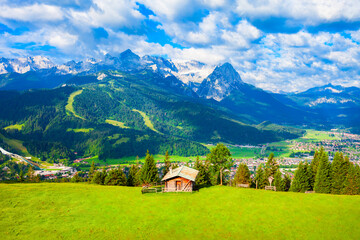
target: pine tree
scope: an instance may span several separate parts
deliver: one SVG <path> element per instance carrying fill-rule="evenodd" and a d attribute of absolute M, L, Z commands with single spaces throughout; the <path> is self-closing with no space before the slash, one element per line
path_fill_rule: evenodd
<path fill-rule="evenodd" d="M 267 181 L 265 177 L 265 172 L 262 166 L 260 165 L 257 170 L 256 173 L 255 179 L 254 180 L 257 186 L 257 189 L 264 189 L 267 184 Z"/>
<path fill-rule="evenodd" d="M 321 157 L 316 176 L 315 180 L 314 189 L 316 193 L 331 193 L 331 166 L 329 161 L 328 156 L 325 152 Z"/>
<path fill-rule="evenodd" d="M 32 181 L 30 182 L 34 181 L 35 177 L 35 172 L 33 166 L 30 166 L 28 170 L 27 174 L 29 181 Z"/>
<path fill-rule="evenodd" d="M 298 167 L 296 171 L 295 172 L 293 181 L 291 184 L 290 191 L 297 192 L 303 192 L 307 191 L 311 189 L 310 182 L 310 177 L 308 173 L 308 168 L 310 168 L 310 166 L 306 163 L 300 162 Z"/>
<path fill-rule="evenodd" d="M 284 181 L 284 191 L 289 191 L 291 186 L 291 179 L 289 175 L 290 174 L 285 174 L 283 181 Z"/>
<path fill-rule="evenodd" d="M 204 164 L 200 161 L 198 155 L 197 157 L 194 168 L 199 171 L 198 175 L 197 175 L 195 183 L 196 185 L 201 187 L 210 185 L 211 183 L 210 179 L 209 166 L 208 164 Z"/>
<path fill-rule="evenodd" d="M 341 194 L 342 191 L 344 187 L 344 183 L 346 179 L 346 176 L 348 172 L 349 168 L 349 162 L 348 157 L 344 158 L 342 153 L 337 152 L 335 155 L 333 162 L 332 160 L 331 169 L 331 178 L 332 182 L 331 183 L 332 189 L 331 193 L 336 194 Z"/>
<path fill-rule="evenodd" d="M 169 170 L 171 166 L 170 157 L 168 153 L 168 151 L 166 151 L 165 156 L 164 163 L 163 176 L 165 176 Z"/>
<path fill-rule="evenodd" d="M 105 184 L 105 180 L 107 175 L 106 169 L 107 168 L 103 167 L 101 175 L 101 185 L 104 185 Z"/>
<path fill-rule="evenodd" d="M 102 173 L 98 171 L 94 174 L 93 175 L 93 176 L 91 180 L 91 183 L 95 184 L 99 184 L 99 185 L 103 184 L 102 181 Z"/>
<path fill-rule="evenodd" d="M 236 187 L 239 184 L 250 184 L 251 181 L 250 176 L 251 174 L 246 164 L 242 163 L 240 163 L 237 169 L 236 173 L 234 177 L 234 183 Z"/>
<path fill-rule="evenodd" d="M 92 179 L 95 173 L 96 169 L 96 167 L 94 162 L 93 160 L 89 171 L 88 179 L 89 183 Z"/>
<path fill-rule="evenodd" d="M 344 182 L 344 186 L 341 193 L 343 194 L 350 195 L 356 195 L 360 194 L 360 169 L 358 165 L 350 164 L 348 169 L 348 173 L 346 177 Z"/>
<path fill-rule="evenodd" d="M 310 180 L 311 189 L 313 190 L 314 188 L 315 180 L 316 176 L 320 161 L 321 157 L 325 154 L 324 148 L 322 146 L 319 151 L 315 151 L 313 159 L 310 165 L 312 176 Z"/>
<path fill-rule="evenodd" d="M 274 157 L 274 153 L 271 153 L 269 156 L 265 166 L 266 178 L 267 180 L 270 177 L 274 177 L 276 172 L 278 171 L 279 167 L 279 165 L 277 163 L 275 158 Z"/>
<path fill-rule="evenodd" d="M 143 184 L 148 184 L 155 183 L 159 180 L 158 173 L 155 162 L 153 156 L 149 154 L 149 151 L 147 151 L 145 159 L 145 162 L 141 170 L 141 180 Z"/>
<path fill-rule="evenodd" d="M 274 176 L 274 184 L 272 184 L 276 187 L 276 191 L 285 191 L 285 182 L 283 178 L 282 179 L 282 174 L 279 169 L 278 171 L 277 169 L 277 171 Z"/>
<path fill-rule="evenodd" d="M 127 181 L 127 186 L 134 186 L 138 185 L 137 182 L 137 175 L 139 171 L 139 166 L 136 164 L 132 164 L 134 165 L 131 165 L 128 176 Z"/>

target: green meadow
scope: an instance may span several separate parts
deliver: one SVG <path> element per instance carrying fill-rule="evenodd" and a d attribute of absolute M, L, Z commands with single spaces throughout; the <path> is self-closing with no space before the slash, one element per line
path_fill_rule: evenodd
<path fill-rule="evenodd" d="M 68 99 L 67 104 L 65 107 L 66 110 L 68 114 L 72 113 L 75 117 L 85 120 L 84 118 L 76 114 L 76 113 L 73 106 L 74 100 L 75 97 L 79 95 L 83 92 L 82 88 L 81 90 L 76 91 L 72 93 L 71 94 Z"/>
<path fill-rule="evenodd" d="M 126 125 L 122 122 L 117 121 L 108 119 L 106 120 L 105 121 L 105 122 L 114 126 L 116 126 L 122 128 L 130 128 L 126 126 L 124 126 Z"/>
<path fill-rule="evenodd" d="M 219 186 L 202 189 L 198 192 L 190 193 L 175 193 L 141 194 L 141 188 L 93 185 L 84 183 L 42 183 L 40 184 L 0 184 L 0 191 L 1 214 L 0 223 L 0 234 L 2 239 L 360 239 L 360 196 L 339 196 L 319 194 L 288 193 L 249 189 L 243 189 Z"/>
<path fill-rule="evenodd" d="M 161 134 L 163 134 L 158 131 L 158 130 L 155 129 L 149 117 L 150 116 L 145 115 L 147 114 L 141 111 L 136 109 L 134 109 L 131 111 L 137 112 L 143 117 L 145 125 L 153 131 L 158 133 Z"/>
<path fill-rule="evenodd" d="M 21 131 L 24 126 L 24 124 L 13 124 L 15 125 L 10 125 L 4 128 L 4 130 L 16 130 Z"/>

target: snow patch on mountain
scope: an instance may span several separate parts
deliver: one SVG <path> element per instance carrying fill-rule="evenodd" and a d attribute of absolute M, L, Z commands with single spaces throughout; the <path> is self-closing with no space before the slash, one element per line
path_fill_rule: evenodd
<path fill-rule="evenodd" d="M 354 100 L 350 99 L 338 99 L 332 98 L 322 97 L 320 98 L 319 98 L 314 101 L 309 102 L 307 105 L 311 107 L 314 107 L 321 104 L 342 104 L 351 102 L 355 102 Z"/>
<path fill-rule="evenodd" d="M 332 92 L 333 93 L 341 93 L 342 91 L 343 90 L 339 90 L 331 87 L 326 87 L 325 90 L 328 90 Z"/>
<path fill-rule="evenodd" d="M 172 60 L 175 65 L 178 71 L 176 72 L 172 72 L 176 77 L 186 84 L 188 84 L 191 82 L 196 83 L 200 83 L 213 72 L 215 66 L 207 65 L 203 63 L 196 61 Z"/>

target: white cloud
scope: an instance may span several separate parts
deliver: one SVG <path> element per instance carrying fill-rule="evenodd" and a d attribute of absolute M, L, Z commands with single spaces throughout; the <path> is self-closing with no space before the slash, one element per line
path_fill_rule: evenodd
<path fill-rule="evenodd" d="M 93 0 L 93 6 L 88 10 L 84 11 L 70 10 L 70 18 L 74 25 L 88 25 L 98 27 L 109 27 L 116 28 L 126 26 L 126 27 L 135 26 L 139 24 L 144 17 L 137 9 L 136 1 L 128 0 L 119 0 L 115 1 L 109 0 Z"/>
<path fill-rule="evenodd" d="M 223 30 L 222 37 L 226 42 L 226 43 L 231 45 L 237 48 L 242 48 L 251 46 L 250 45 L 250 41 L 258 39 L 261 35 L 261 32 L 257 28 L 253 26 L 245 20 L 241 20 L 236 27 L 235 31 L 227 30 Z"/>
<path fill-rule="evenodd" d="M 35 4 L 33 5 L 15 7 L 11 7 L 6 5 L 0 5 L 0 18 L 10 19 L 14 20 L 31 22 L 36 21 L 56 21 L 64 19 L 64 14 L 60 7 L 42 4 Z"/>
<path fill-rule="evenodd" d="M 302 21 L 307 24 L 312 25 L 325 22 L 333 21 L 346 20 L 355 21 L 360 19 L 360 6 L 358 0 L 345 0 L 347 1 L 339 0 L 269 0 L 265 1 L 259 0 L 256 1 L 252 0 L 237 0 L 236 12 L 241 16 L 252 18 L 259 18 L 263 19 L 267 17 L 283 17 Z"/>

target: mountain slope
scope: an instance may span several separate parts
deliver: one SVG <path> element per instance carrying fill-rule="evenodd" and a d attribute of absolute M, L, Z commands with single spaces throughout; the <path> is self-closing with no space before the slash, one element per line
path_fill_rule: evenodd
<path fill-rule="evenodd" d="M 130 72 L 112 71 L 102 71 L 105 77 L 100 80 L 84 84 L 82 78 L 72 79 L 74 84 L 82 87 L 63 87 L 50 90 L 34 90 L 25 92 L 21 94 L 14 94 L 7 92 L 1 92 L 6 98 L 0 99 L 0 128 L 15 124 L 24 124 L 22 130 L 1 130 L 7 137 L 23 140 L 24 144 L 33 155 L 53 161 L 60 159 L 73 159 L 76 153 L 80 156 L 88 156 L 99 155 L 102 159 L 137 155 L 142 156 L 148 148 L 152 153 L 164 153 L 167 149 L 170 154 L 181 155 L 205 155 L 208 150 L 198 142 L 212 143 L 221 142 L 240 144 L 256 144 L 281 140 L 288 138 L 295 138 L 301 135 L 301 131 L 286 128 L 280 132 L 270 128 L 266 129 L 241 123 L 240 119 L 225 111 L 209 107 L 206 100 L 199 99 L 188 94 L 190 90 L 181 82 L 177 79 L 169 79 L 151 71 Z"/>

